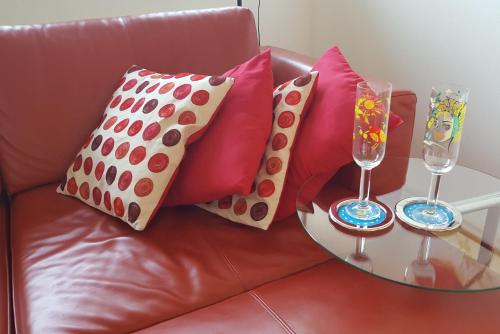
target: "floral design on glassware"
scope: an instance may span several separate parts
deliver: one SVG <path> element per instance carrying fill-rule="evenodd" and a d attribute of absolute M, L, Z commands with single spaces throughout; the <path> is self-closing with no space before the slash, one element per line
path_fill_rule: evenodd
<path fill-rule="evenodd" d="M 388 119 L 383 120 L 381 128 L 373 125 L 374 124 L 379 124 L 379 122 L 373 122 L 376 118 L 383 117 L 387 118 L 388 113 L 386 113 L 384 104 L 380 98 L 374 95 L 364 95 L 359 97 L 355 105 L 355 118 L 359 121 L 356 122 L 357 126 L 353 132 L 353 141 L 358 135 L 361 136 L 366 140 L 368 140 L 371 147 L 374 150 L 381 144 L 385 143 L 387 139 L 387 134 L 383 129 Z"/>

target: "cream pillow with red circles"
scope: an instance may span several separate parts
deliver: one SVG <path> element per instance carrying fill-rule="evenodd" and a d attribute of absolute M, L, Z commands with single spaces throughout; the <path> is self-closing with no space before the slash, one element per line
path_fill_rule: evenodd
<path fill-rule="evenodd" d="M 199 207 L 235 222 L 257 227 L 266 230 L 273 221 L 281 196 L 289 163 L 292 148 L 300 123 L 306 112 L 314 94 L 318 72 L 313 72 L 280 85 L 274 92 L 274 109 L 273 113 L 274 119 L 271 134 L 257 175 L 254 182 L 255 188 L 249 196 L 234 195 L 226 197 L 217 201 L 198 205 Z"/>
<path fill-rule="evenodd" d="M 143 230 L 151 220 L 162 202 L 171 184 L 185 152 L 185 146 L 202 133 L 212 119 L 233 83 L 233 79 L 219 76 L 194 75 L 187 73 L 172 75 L 157 73 L 133 65 L 126 73 L 119 87 L 115 92 L 104 114 L 102 123 L 93 131 L 74 161 L 68 169 L 65 179 L 57 189 L 59 193 L 76 197 L 87 204 L 124 221 L 137 230 Z"/>

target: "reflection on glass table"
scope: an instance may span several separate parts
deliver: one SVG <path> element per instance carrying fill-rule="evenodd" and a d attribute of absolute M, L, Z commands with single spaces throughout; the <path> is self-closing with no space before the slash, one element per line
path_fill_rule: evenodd
<path fill-rule="evenodd" d="M 500 236 L 497 232 L 500 219 L 500 180 L 496 178 L 462 166 L 458 166 L 445 176 L 446 180 L 440 190 L 441 198 L 457 207 L 463 215 L 463 223 L 457 230 L 444 232 L 416 230 L 398 219 L 390 229 L 377 232 L 359 232 L 345 229 L 329 220 L 328 210 L 332 202 L 355 192 L 332 182 L 326 185 L 312 203 L 302 201 L 300 191 L 297 200 L 298 215 L 307 233 L 320 245 L 331 254 L 357 268 L 379 277 L 410 286 L 450 291 L 477 291 L 500 288 Z M 374 198 L 392 207 L 401 199 L 426 193 L 430 177 L 421 159 L 410 159 L 405 177 L 401 180 L 399 188 L 392 187 L 392 191 L 385 193 L 374 193 Z M 401 168 L 406 166 L 402 159 L 387 158 L 387 163 Z M 392 175 L 405 175 L 399 171 Z M 387 184 L 393 181 L 387 176 Z"/>

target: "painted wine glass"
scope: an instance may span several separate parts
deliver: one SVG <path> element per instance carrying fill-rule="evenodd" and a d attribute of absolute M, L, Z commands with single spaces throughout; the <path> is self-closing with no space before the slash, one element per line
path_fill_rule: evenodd
<path fill-rule="evenodd" d="M 369 198 L 370 190 L 371 171 L 381 163 L 384 157 L 387 139 L 388 121 L 392 88 L 391 82 L 364 81 L 357 84 L 355 108 L 352 151 L 354 160 L 361 169 L 360 186 L 358 198 L 345 199 L 339 202 L 334 203 L 330 209 L 330 215 L 333 220 L 346 228 L 358 230 L 374 230 L 381 229 L 390 225 L 393 219 L 393 214 L 390 208 Z"/>
<path fill-rule="evenodd" d="M 396 211 L 398 218 L 415 227 L 428 230 L 445 230 L 457 228 L 461 223 L 461 213 L 449 204 L 438 200 L 438 194 L 442 176 L 454 167 L 458 157 L 464 120 L 467 109 L 469 90 L 463 87 L 455 85 L 447 85 L 439 87 L 433 87 L 431 91 L 430 102 L 423 143 L 423 157 L 426 168 L 432 173 L 431 183 L 427 198 L 417 197 L 405 199 L 397 204 Z"/>

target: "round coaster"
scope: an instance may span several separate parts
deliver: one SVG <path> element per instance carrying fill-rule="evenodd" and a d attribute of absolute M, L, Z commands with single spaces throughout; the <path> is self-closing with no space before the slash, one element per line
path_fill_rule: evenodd
<path fill-rule="evenodd" d="M 378 231 L 391 226 L 394 220 L 394 213 L 388 206 L 381 202 L 372 200 L 370 201 L 380 205 L 381 213 L 379 217 L 371 220 L 360 220 L 347 215 L 346 210 L 347 206 L 358 201 L 358 199 L 350 198 L 346 199 L 344 198 L 335 202 L 330 206 L 329 215 L 334 222 L 343 227 L 351 230 L 371 232 L 369 231 Z"/>
<path fill-rule="evenodd" d="M 425 217 L 419 217 L 418 213 L 427 205 L 427 199 L 423 197 L 413 197 L 399 201 L 396 206 L 396 216 L 405 223 L 415 228 L 430 231 L 449 231 L 458 228 L 462 222 L 462 215 L 456 208 L 444 202 L 439 201 L 436 210 L 438 214 L 444 222 L 436 222 L 431 219 L 425 219 Z"/>

